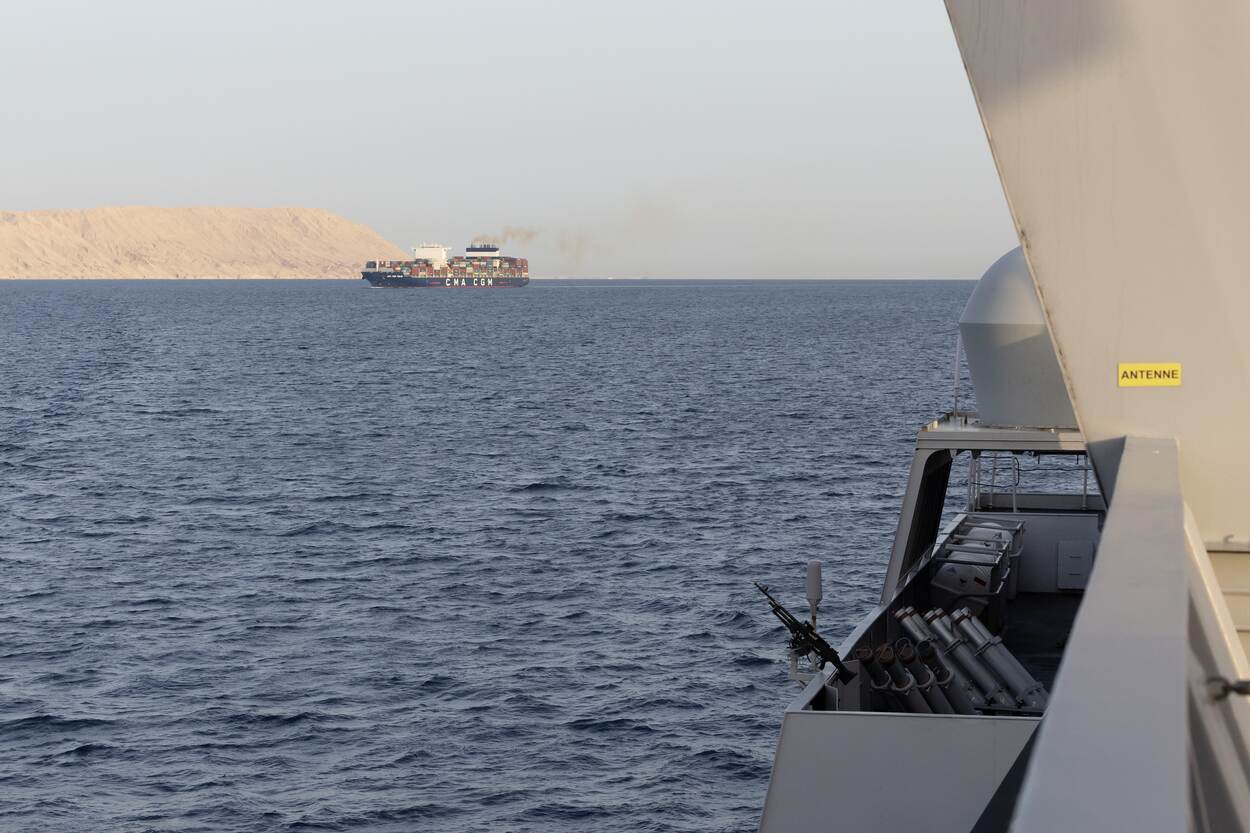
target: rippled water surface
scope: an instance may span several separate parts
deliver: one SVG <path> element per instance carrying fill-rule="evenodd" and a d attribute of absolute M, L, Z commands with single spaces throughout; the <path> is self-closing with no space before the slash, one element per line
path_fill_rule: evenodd
<path fill-rule="evenodd" d="M 797 690 L 784 677 L 783 634 L 750 584 L 762 579 L 801 610 L 803 562 L 825 559 L 824 627 L 839 639 L 878 593 L 915 428 L 949 406 L 955 324 L 971 283 L 539 283 L 514 291 L 384 291 L 351 282 L 29 282 L 0 284 L 0 578 L 0 829 L 19 831 L 752 831 L 758 822 L 783 707 Z"/>

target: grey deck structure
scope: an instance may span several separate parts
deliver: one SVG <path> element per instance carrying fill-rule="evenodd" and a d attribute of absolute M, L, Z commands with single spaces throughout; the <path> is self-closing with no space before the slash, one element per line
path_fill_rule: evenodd
<path fill-rule="evenodd" d="M 956 413 L 921 430 L 878 609 L 869 614 L 841 646 L 844 653 L 892 644 L 901 610 L 963 603 L 943 595 L 940 572 L 959 524 L 969 518 L 1021 525 L 1022 551 L 1009 566 L 1018 587 L 999 582 L 973 611 L 1050 691 L 1044 710 L 985 708 L 974 714 L 918 713 L 884 686 L 817 673 L 785 712 L 761 830 L 852 831 L 1250 831 L 1250 592 L 1250 338 L 1246 232 L 1250 219 L 1250 5 L 1234 0 L 1189 4 L 1107 0 L 945 0 L 1017 230 L 1024 281 L 967 314 L 967 323 L 989 328 L 965 340 L 984 421 Z M 1022 491 L 1014 481 L 1020 459 L 1089 455 L 1097 493 Z M 948 484 L 956 459 L 999 460 L 1010 465 L 1012 489 L 970 487 L 966 506 L 949 522 Z M 1122 385 L 1124 364 L 1173 367 L 1168 385 Z M 1040 319 L 1016 320 L 1025 295 L 1037 301 Z M 1051 361 L 1058 365 L 1062 391 L 1054 391 Z M 1049 359 L 1035 349 L 1049 341 Z"/>

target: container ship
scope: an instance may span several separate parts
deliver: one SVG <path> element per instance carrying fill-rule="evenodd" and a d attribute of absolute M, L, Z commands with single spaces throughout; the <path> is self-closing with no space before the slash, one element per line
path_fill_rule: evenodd
<path fill-rule="evenodd" d="M 361 277 L 375 287 L 519 288 L 529 284 L 528 259 L 502 256 L 497 245 L 476 240 L 466 250 L 463 256 L 449 257 L 449 249 L 443 245 L 425 244 L 413 248 L 413 259 L 401 261 L 367 261 Z"/>

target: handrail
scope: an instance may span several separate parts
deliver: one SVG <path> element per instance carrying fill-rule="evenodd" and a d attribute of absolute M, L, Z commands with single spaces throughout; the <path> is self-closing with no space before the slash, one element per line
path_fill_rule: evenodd
<path fill-rule="evenodd" d="M 1203 833 L 1250 829 L 1250 702 L 1239 696 L 1219 696 L 1209 681 L 1244 677 L 1250 669 L 1207 552 L 1180 490 L 1176 441 L 1128 437 L 1125 442 L 1095 566 L 1039 733 L 1011 828 L 1011 832 L 1133 830 L 1138 833 L 1191 830 Z"/>
<path fill-rule="evenodd" d="M 1187 725 L 1188 609 L 1186 539 L 1175 441 L 1127 437 L 1123 448 L 1114 498 L 1108 511 L 1093 573 L 1076 620 L 1039 733 L 1011 829 L 1015 833 L 1052 833 L 1056 831 L 1132 830 L 1136 833 L 1169 833 L 1189 829 L 1189 736 Z"/>

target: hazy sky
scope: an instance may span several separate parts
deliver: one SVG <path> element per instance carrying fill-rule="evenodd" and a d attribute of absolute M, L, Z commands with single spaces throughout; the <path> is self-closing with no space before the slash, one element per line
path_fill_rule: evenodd
<path fill-rule="evenodd" d="M 534 275 L 659 276 L 975 276 L 1016 241 L 941 0 L 771 2 L 474 2 L 222 0 L 42 0 L 6 3 L 0 34 L 0 86 L 6 123 L 0 134 L 0 210 L 121 205 L 296 205 L 326 208 L 373 227 L 404 248 L 428 239 L 461 248 L 474 235 L 516 228 L 537 231 L 532 240 L 507 243 L 509 252 L 529 256 Z"/>

